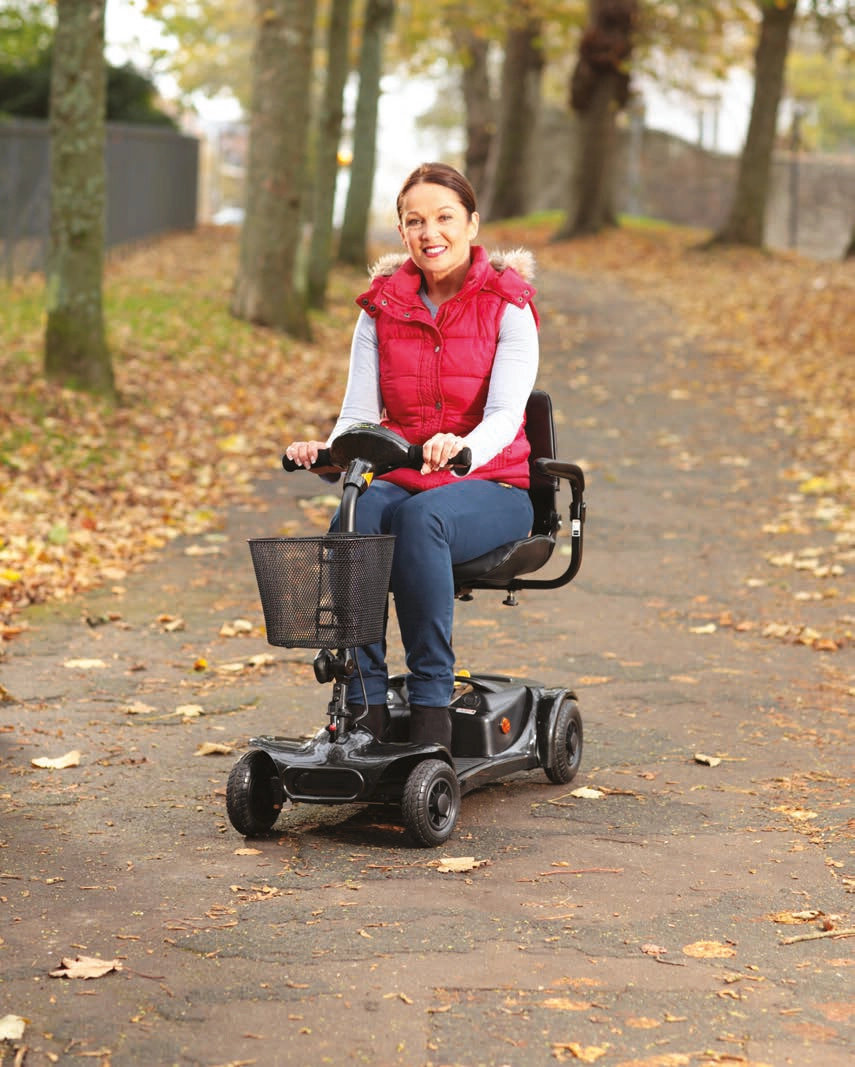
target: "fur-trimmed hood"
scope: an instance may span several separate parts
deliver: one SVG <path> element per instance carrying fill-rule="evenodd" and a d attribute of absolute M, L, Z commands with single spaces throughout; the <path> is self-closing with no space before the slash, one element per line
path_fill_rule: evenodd
<path fill-rule="evenodd" d="M 500 273 L 508 268 L 512 269 L 526 281 L 533 282 L 535 275 L 535 258 L 532 252 L 524 248 L 520 247 L 515 249 L 503 251 L 499 250 L 489 253 L 489 260 L 492 267 Z M 380 277 L 389 277 L 410 258 L 407 254 L 398 252 L 383 254 L 369 269 L 369 276 L 372 281 Z"/>

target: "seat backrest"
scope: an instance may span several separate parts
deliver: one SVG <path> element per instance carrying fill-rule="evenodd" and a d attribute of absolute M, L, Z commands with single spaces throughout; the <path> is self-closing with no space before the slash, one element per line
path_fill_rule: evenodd
<path fill-rule="evenodd" d="M 532 534 L 556 535 L 561 518 L 556 508 L 556 494 L 558 487 L 558 478 L 540 473 L 536 468 L 536 460 L 541 458 L 556 459 L 555 434 L 551 399 L 548 393 L 536 388 L 530 395 L 526 408 L 525 430 L 531 449 L 529 460 L 530 466 L 530 484 L 529 493 L 534 509 Z"/>

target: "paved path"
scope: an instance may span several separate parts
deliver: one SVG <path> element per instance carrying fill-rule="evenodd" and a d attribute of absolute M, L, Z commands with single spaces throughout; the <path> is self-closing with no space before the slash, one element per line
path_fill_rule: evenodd
<path fill-rule="evenodd" d="M 328 693 L 313 681 L 310 653 L 267 647 L 245 538 L 311 529 L 326 507 L 315 479 L 271 473 L 253 501 L 227 515 L 220 534 L 174 544 L 144 570 L 74 603 L 38 610 L 2 665 L 2 685 L 16 699 L 0 704 L 0 1011 L 28 1019 L 23 1039 L 0 1046 L 0 1061 L 32 1064 L 377 1065 L 487 1067 L 596 1062 L 603 1067 L 699 1067 L 714 1064 L 831 1067 L 852 1063 L 855 939 L 817 935 L 855 927 L 852 780 L 853 648 L 828 653 L 761 635 L 765 624 L 795 620 L 820 630 L 853 612 L 851 575 L 836 576 L 836 598 L 816 572 L 769 567 L 768 554 L 832 546 L 823 529 L 769 535 L 787 506 L 790 441 L 776 425 L 776 403 L 679 336 L 663 311 L 641 305 L 612 283 L 541 278 L 544 353 L 541 383 L 555 395 L 562 457 L 582 462 L 589 479 L 585 561 L 577 581 L 557 592 L 525 594 L 515 610 L 487 592 L 458 608 L 456 639 L 461 666 L 532 676 L 578 690 L 586 731 L 583 769 L 571 787 L 552 787 L 539 771 L 518 776 L 465 797 L 456 833 L 438 853 L 413 848 L 387 809 L 297 807 L 283 814 L 273 836 L 247 843 L 228 826 L 223 799 L 228 770 L 252 733 L 308 733 L 321 722 Z M 122 970 L 89 980 L 50 977 L 63 957 L 118 959 Z M 30 761 L 77 750 L 79 767 L 37 770 Z M 443 856 L 472 857 L 472 870 L 448 874 L 438 869 Z M 254 633 L 222 636 L 221 627 L 238 618 L 254 622 Z M 226 746 L 232 754 L 197 755 L 202 744 Z M 573 798 L 570 789 L 588 785 L 600 798 Z"/>

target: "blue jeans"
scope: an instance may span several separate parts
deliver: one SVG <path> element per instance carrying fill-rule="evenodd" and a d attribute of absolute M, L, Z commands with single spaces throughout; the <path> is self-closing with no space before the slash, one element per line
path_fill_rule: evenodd
<path fill-rule="evenodd" d="M 410 703 L 443 707 L 451 701 L 454 681 L 454 656 L 451 640 L 455 598 L 452 565 L 468 561 L 503 544 L 528 536 L 533 518 L 532 504 L 526 490 L 480 479 L 460 481 L 415 494 L 378 478 L 357 501 L 356 526 L 361 534 L 396 534 L 390 586 L 393 594 L 408 669 L 407 686 Z M 385 639 L 356 651 L 362 679 L 357 671 L 348 684 L 348 699 L 354 703 L 385 704 L 388 682 Z M 339 517 L 337 512 L 330 529 L 337 530 Z"/>

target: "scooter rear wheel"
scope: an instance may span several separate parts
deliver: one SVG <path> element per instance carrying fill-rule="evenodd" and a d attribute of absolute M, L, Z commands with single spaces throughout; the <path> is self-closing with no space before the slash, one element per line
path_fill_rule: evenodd
<path fill-rule="evenodd" d="M 425 759 L 416 765 L 409 775 L 405 784 L 402 800 L 402 810 L 405 826 L 419 845 L 426 847 L 435 847 L 447 841 L 453 831 L 460 809 L 460 786 L 454 770 L 441 759 Z"/>
<path fill-rule="evenodd" d="M 545 772 L 550 781 L 556 784 L 567 784 L 574 778 L 581 764 L 583 743 L 583 732 L 581 715 L 576 700 L 566 696 L 548 720 L 552 744 L 550 748 L 554 753 L 551 763 L 544 766 Z"/>
<path fill-rule="evenodd" d="M 243 755 L 234 765 L 229 776 L 226 793 L 227 813 L 234 828 L 245 837 L 252 837 L 266 832 L 274 825 L 281 811 L 284 793 L 276 766 L 271 756 L 261 749 L 253 749 Z"/>

